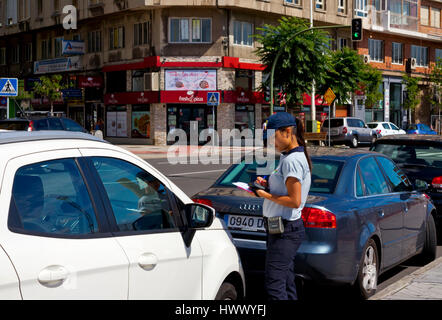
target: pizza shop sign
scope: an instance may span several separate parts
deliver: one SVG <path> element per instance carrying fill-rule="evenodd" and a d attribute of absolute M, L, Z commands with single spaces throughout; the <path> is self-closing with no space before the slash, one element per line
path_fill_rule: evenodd
<path fill-rule="evenodd" d="M 217 70 L 165 70 L 165 91 L 217 91 Z"/>

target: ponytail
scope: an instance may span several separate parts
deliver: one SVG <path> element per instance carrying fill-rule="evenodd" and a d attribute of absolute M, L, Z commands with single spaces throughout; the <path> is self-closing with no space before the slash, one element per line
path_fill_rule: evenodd
<path fill-rule="evenodd" d="M 296 131 L 296 137 L 297 141 L 300 146 L 304 147 L 304 151 L 310 170 L 311 173 L 312 171 L 312 162 L 310 157 L 308 153 L 307 147 L 304 136 L 304 132 L 305 132 L 303 123 L 300 119 L 296 118 L 296 126 L 297 124 Z"/>

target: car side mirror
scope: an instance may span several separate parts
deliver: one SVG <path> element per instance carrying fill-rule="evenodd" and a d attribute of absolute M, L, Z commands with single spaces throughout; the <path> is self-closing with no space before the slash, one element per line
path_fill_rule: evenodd
<path fill-rule="evenodd" d="M 183 234 L 183 239 L 187 247 L 190 247 L 195 233 L 198 229 L 202 229 L 207 228 L 211 226 L 214 220 L 216 212 L 214 208 L 201 204 L 193 203 L 185 205 L 185 212 L 188 225 L 186 229 Z"/>
<path fill-rule="evenodd" d="M 414 183 L 415 190 L 420 192 L 427 191 L 429 188 L 429 184 L 426 182 L 422 180 L 418 179 L 416 179 Z"/>

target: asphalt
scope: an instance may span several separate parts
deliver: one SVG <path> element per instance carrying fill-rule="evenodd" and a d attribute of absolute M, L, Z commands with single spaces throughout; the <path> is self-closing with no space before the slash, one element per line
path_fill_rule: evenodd
<path fill-rule="evenodd" d="M 442 300 L 442 256 L 434 261 L 422 267 L 388 286 L 369 299 L 371 300 Z M 170 146 L 124 145 L 119 146 L 145 159 L 154 159 L 167 158 L 168 155 L 172 155 Z M 211 150 L 219 153 L 226 152 L 240 153 L 255 150 L 251 147 L 216 147 Z M 191 147 L 185 146 L 181 151 L 180 157 L 187 157 L 194 155 L 195 151 L 201 150 L 201 147 Z"/>

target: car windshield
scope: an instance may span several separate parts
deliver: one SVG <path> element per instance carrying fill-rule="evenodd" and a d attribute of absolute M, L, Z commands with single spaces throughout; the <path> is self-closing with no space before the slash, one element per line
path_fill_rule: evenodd
<path fill-rule="evenodd" d="M 408 130 L 417 130 L 417 126 L 415 125 L 409 125 Z"/>
<path fill-rule="evenodd" d="M 323 160 L 316 158 L 312 158 L 313 169 L 312 172 L 312 180 L 310 192 L 315 193 L 321 193 L 330 194 L 334 193 L 344 162 L 338 161 Z M 216 183 L 217 186 L 233 187 L 233 183 L 238 182 L 250 183 L 255 181 L 259 175 L 255 174 L 258 167 L 265 168 L 267 164 L 258 164 L 255 162 L 247 165 L 244 161 L 239 164 L 235 165 L 229 172 Z M 279 163 L 279 158 L 274 162 L 276 167 Z"/>
<path fill-rule="evenodd" d="M 0 129 L 7 130 L 23 131 L 28 129 L 28 122 L 26 121 L 3 121 L 5 122 L 0 122 Z"/>
<path fill-rule="evenodd" d="M 412 145 L 378 143 L 373 149 L 373 151 L 381 153 L 388 156 L 398 164 L 405 164 L 427 166 L 442 168 L 442 147 L 438 146 Z"/>
<path fill-rule="evenodd" d="M 332 119 L 331 118 L 330 125 L 331 128 L 340 127 L 344 125 L 344 123 L 343 119 Z M 328 120 L 325 120 L 323 124 L 323 127 L 329 127 Z"/>
<path fill-rule="evenodd" d="M 372 129 L 376 128 L 378 125 L 377 123 L 368 123 L 367 126 Z"/>

